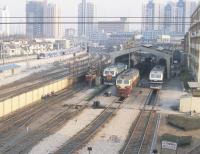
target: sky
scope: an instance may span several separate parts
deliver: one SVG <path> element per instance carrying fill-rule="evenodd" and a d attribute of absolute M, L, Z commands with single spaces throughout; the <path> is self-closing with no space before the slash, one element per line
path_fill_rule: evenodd
<path fill-rule="evenodd" d="M 95 16 L 140 16 L 141 14 L 141 10 L 142 0 L 137 1 L 135 0 L 87 0 L 94 3 L 95 5 Z M 52 2 L 57 4 L 61 9 L 61 16 L 77 16 L 78 10 L 78 4 L 82 1 L 80 0 L 49 0 L 49 2 Z M 24 16 L 25 18 L 25 8 L 26 0 L 0 0 L 0 7 L 7 6 L 9 10 L 10 14 L 10 16 Z M 11 28 L 11 32 L 16 31 L 15 28 Z M 22 25 L 20 29 L 24 29 Z M 67 26 L 65 27 L 69 27 L 71 26 Z"/>
<path fill-rule="evenodd" d="M 142 2 L 147 0 L 89 0 L 87 1 L 92 2 L 94 3 L 96 8 L 95 15 L 96 16 L 105 16 L 103 17 L 110 16 L 141 16 L 142 10 Z M 80 0 L 48 0 L 49 2 L 56 3 L 61 9 L 61 16 L 77 16 L 78 10 L 77 12 L 78 6 L 78 4 L 82 1 Z M 25 5 L 27 0 L 0 0 L 0 7 L 7 6 L 10 12 L 10 16 L 24 16 L 25 18 Z M 133 29 L 138 28 L 138 26 L 134 26 Z M 166 0 L 156 0 L 159 1 L 168 1 Z M 14 27 L 11 31 L 15 31 Z M 72 27 L 72 24 L 71 26 L 68 27 Z"/>
<path fill-rule="evenodd" d="M 98 16 L 117 16 L 122 15 L 120 16 L 137 15 L 135 14 L 139 15 L 141 13 L 140 9 L 142 2 L 142 0 L 97 0 L 89 0 L 87 1 L 93 2 L 96 6 Z M 61 7 L 62 13 L 65 16 L 72 16 L 77 15 L 77 7 L 81 0 L 49 0 L 49 2 L 52 2 L 57 4 Z M 8 6 L 12 16 L 21 15 L 25 15 L 25 8 L 26 0 L 0 0 L 0 6 Z"/>

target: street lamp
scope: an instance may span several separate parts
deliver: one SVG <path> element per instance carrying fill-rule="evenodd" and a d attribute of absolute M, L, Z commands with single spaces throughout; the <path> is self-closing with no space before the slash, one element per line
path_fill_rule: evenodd
<path fill-rule="evenodd" d="M 156 150 L 155 148 L 152 152 L 154 153 L 152 154 L 157 154 L 158 152 L 157 148 Z"/>
<path fill-rule="evenodd" d="M 26 64 L 28 69 L 29 67 L 29 58 L 28 60 L 29 55 L 29 51 L 30 51 L 28 46 L 26 46 Z"/>
<path fill-rule="evenodd" d="M 90 154 L 90 151 L 92 151 L 92 147 L 89 147 L 87 148 L 89 153 Z"/>
<path fill-rule="evenodd" d="M 128 67 L 130 70 L 131 64 L 131 52 L 129 48 L 129 62 L 128 60 L 129 64 L 128 62 Z"/>

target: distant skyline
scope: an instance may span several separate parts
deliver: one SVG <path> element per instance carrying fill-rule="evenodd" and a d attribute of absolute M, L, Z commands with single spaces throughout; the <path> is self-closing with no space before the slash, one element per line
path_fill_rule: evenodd
<path fill-rule="evenodd" d="M 89 2 L 93 2 L 95 5 L 96 10 L 95 11 L 95 16 L 105 16 L 103 17 L 110 16 L 119 16 L 117 17 L 124 16 L 136 16 L 140 17 L 142 14 L 142 3 L 147 0 L 88 0 Z M 78 4 L 81 3 L 81 0 L 65 0 L 67 1 L 59 0 L 48 0 L 48 2 L 51 2 L 57 4 L 61 9 L 61 16 L 77 16 L 78 14 Z M 10 16 L 21 16 L 25 17 L 25 9 L 26 1 L 28 0 L 16 0 L 18 1 L 10 0 L 0 0 L 0 7 L 7 6 L 10 12 Z M 134 26 L 136 25 L 132 26 L 131 27 L 132 30 L 138 29 L 139 30 L 140 29 L 140 25 Z M 77 28 L 77 26 L 75 25 L 66 25 L 63 27 L 68 27 Z M 11 28 L 11 32 L 15 32 L 17 28 Z M 20 26 L 21 32 L 24 28 L 24 26 Z M 170 0 L 162 0 L 161 0 L 166 2 Z M 171 0 L 172 1 L 177 1 L 175 0 Z M 156 0 L 156 1 L 160 1 L 160 0 Z"/>

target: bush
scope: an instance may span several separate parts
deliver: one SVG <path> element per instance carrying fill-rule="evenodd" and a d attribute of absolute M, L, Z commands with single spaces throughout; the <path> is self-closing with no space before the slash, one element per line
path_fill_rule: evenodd
<path fill-rule="evenodd" d="M 167 119 L 168 123 L 174 126 L 184 130 L 186 131 L 191 130 L 200 129 L 200 118 L 198 117 L 181 116 L 179 115 L 168 115 Z"/>
<path fill-rule="evenodd" d="M 192 136 L 178 136 L 169 134 L 166 134 L 162 135 L 160 140 L 163 141 L 167 141 L 174 142 L 178 144 L 178 146 L 186 146 L 191 144 L 192 140 Z"/>
<path fill-rule="evenodd" d="M 188 82 L 191 81 L 193 81 L 193 77 L 192 76 L 189 72 L 188 70 L 185 70 L 181 72 L 180 77 L 180 78 L 184 85 L 185 89 L 187 89 L 188 91 L 189 87 Z"/>

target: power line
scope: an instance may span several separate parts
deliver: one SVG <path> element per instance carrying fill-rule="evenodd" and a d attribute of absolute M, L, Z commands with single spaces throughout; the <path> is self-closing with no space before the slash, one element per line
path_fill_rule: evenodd
<path fill-rule="evenodd" d="M 45 18 L 49 19 L 47 18 L 52 18 L 67 19 L 71 19 L 86 18 L 99 19 L 99 18 L 103 19 L 102 18 L 104 19 L 115 18 L 119 19 L 118 18 L 136 19 L 149 19 L 149 18 L 151 19 L 158 18 L 160 19 L 165 18 L 163 19 L 168 18 L 174 18 L 172 19 L 177 18 L 185 19 L 186 18 L 191 19 L 191 17 L 138 17 L 134 16 L 136 17 L 132 16 L 134 17 L 130 16 L 126 16 L 118 17 L 115 16 L 111 17 L 113 16 L 103 17 L 80 17 L 70 16 L 66 17 L 68 16 L 53 17 L 45 17 L 39 16 L 41 17 L 37 16 L 39 17 L 27 17 L 18 16 L 14 17 L 0 17 L 0 18 L 15 19 L 21 19 L 34 18 L 32 19 L 37 18 L 43 18 L 41 19 Z"/>
<path fill-rule="evenodd" d="M 106 22 L 0 22 L 0 25 L 4 25 L 2 24 L 9 25 L 14 25 L 18 24 L 25 25 L 25 24 L 27 25 L 42 24 L 140 24 L 155 25 L 161 25 L 166 24 L 177 25 L 181 25 L 186 24 L 184 25 L 189 25 L 192 23 L 183 21 L 177 22 L 108 22 L 104 21 Z"/>

